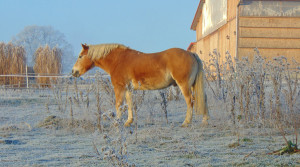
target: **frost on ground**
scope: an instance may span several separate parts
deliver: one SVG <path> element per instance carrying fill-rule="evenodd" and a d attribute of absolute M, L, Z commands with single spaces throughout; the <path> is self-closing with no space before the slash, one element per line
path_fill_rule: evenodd
<path fill-rule="evenodd" d="M 129 129 L 122 126 L 124 120 L 115 120 L 113 107 L 108 96 L 102 96 L 97 103 L 96 89 L 88 87 L 82 88 L 73 88 L 71 92 L 71 86 L 58 93 L 50 89 L 38 90 L 22 90 L 0 89 L 0 166 L 116 166 L 120 165 L 151 166 L 285 166 L 289 165 L 294 166 L 300 165 L 300 154 L 269 155 L 268 153 L 282 148 L 285 144 L 284 140 L 278 129 L 266 124 L 253 123 L 234 125 L 230 119 L 230 114 L 223 105 L 212 98 L 208 100 L 211 118 L 208 126 L 201 126 L 201 117 L 194 115 L 192 126 L 186 128 L 179 127 L 185 118 L 186 105 L 181 94 L 178 100 L 169 100 L 167 107 L 167 124 L 165 114 L 161 106 L 162 100 L 159 91 L 146 91 L 143 102 L 138 110 L 137 128 L 134 123 Z M 286 136 L 291 141 L 295 138 L 293 131 L 288 128 Z M 99 125 L 99 113 L 97 104 L 101 103 L 101 117 Z"/>

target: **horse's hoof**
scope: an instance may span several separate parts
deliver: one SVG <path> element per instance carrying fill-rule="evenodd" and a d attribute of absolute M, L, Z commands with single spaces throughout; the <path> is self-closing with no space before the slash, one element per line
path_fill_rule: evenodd
<path fill-rule="evenodd" d="M 124 127 L 130 127 L 132 122 L 134 121 L 132 120 L 127 120 L 124 125 Z"/>
<path fill-rule="evenodd" d="M 124 125 L 124 127 L 130 127 L 132 125 L 126 122 Z"/>
<path fill-rule="evenodd" d="M 203 120 L 201 124 L 201 126 L 205 126 L 204 127 L 208 126 L 208 121 L 207 120 Z"/>
<path fill-rule="evenodd" d="M 210 118 L 210 116 L 208 115 L 204 115 L 206 116 L 203 116 L 202 122 L 206 122 L 205 121 L 207 122 Z"/>
<path fill-rule="evenodd" d="M 183 127 L 188 127 L 189 125 L 189 123 L 185 123 L 185 122 L 180 126 Z"/>

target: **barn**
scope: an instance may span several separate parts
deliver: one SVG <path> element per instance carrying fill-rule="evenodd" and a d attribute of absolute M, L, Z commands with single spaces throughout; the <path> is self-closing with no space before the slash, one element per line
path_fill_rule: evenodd
<path fill-rule="evenodd" d="M 191 44 L 188 49 L 192 49 L 199 55 L 201 59 L 207 62 L 209 58 L 209 54 L 215 49 L 221 54 L 220 61 L 224 61 L 225 55 L 227 51 L 235 58 L 247 57 L 251 60 L 254 54 L 254 48 L 258 48 L 262 56 L 266 57 L 267 60 L 273 57 L 285 55 L 290 60 L 294 59 L 298 62 L 300 62 L 300 0 L 200 0 L 198 7 L 191 25 L 191 30 L 196 31 L 196 41 Z"/>

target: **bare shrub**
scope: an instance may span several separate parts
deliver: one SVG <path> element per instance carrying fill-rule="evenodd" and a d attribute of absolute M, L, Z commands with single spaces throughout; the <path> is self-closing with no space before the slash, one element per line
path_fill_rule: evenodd
<path fill-rule="evenodd" d="M 73 122 L 74 122 L 73 114 L 74 116 L 73 111 L 72 102 L 72 98 L 69 98 L 70 102 L 70 120 L 69 125 L 72 129 L 74 124 Z"/>
<path fill-rule="evenodd" d="M 114 90 L 109 78 L 105 77 L 104 74 L 98 73 L 97 76 L 98 74 L 100 85 L 101 91 L 106 98 L 105 97 L 106 102 L 110 104 L 112 108 L 113 107 L 115 106 L 115 99 Z"/>
<path fill-rule="evenodd" d="M 79 95 L 78 82 L 77 84 L 78 79 L 76 78 L 74 79 L 74 83 L 75 95 L 73 97 L 74 103 L 78 106 L 76 107 L 80 107 Z"/>
<path fill-rule="evenodd" d="M 220 53 L 218 53 L 216 49 L 215 49 L 212 55 L 210 52 L 209 56 L 210 58 L 208 63 L 205 63 L 204 61 L 204 67 L 206 74 L 206 78 L 208 85 L 211 89 L 216 99 L 220 99 L 220 98 L 224 99 L 224 92 L 222 88 L 225 88 L 223 87 L 222 86 L 222 81 L 221 74 L 223 66 L 222 62 L 221 64 L 220 61 L 220 57 L 221 57 Z"/>
<path fill-rule="evenodd" d="M 284 94 L 287 100 L 284 105 L 290 106 L 290 111 L 293 111 L 294 105 L 295 107 L 297 91 L 299 87 L 298 78 L 299 69 L 295 69 L 292 71 L 285 57 L 278 57 L 273 60 L 268 62 L 262 57 L 257 49 L 255 49 L 256 53 L 252 62 L 249 61 L 248 58 L 234 59 L 234 61 L 229 53 L 225 57 L 225 62 L 221 65 L 218 61 L 219 53 L 215 52 L 211 57 L 210 64 L 206 65 L 206 73 L 207 83 L 217 99 L 222 99 L 227 105 L 228 110 L 230 112 L 234 123 L 236 117 L 239 116 L 245 121 L 253 121 L 254 119 L 265 120 L 267 108 L 266 103 L 266 96 L 270 98 L 270 104 L 269 113 L 273 113 L 270 111 L 275 111 L 277 117 L 281 117 L 279 112 Z M 275 90 L 270 92 L 266 90 L 266 85 L 271 85 Z M 299 66 L 295 61 L 293 66 Z M 285 83 L 283 83 L 283 79 L 285 79 Z"/>
<path fill-rule="evenodd" d="M 98 158 L 101 159 L 105 160 L 110 164 L 113 166 L 120 166 L 125 167 L 130 166 L 134 166 L 134 164 L 130 164 L 128 160 L 128 144 L 127 138 L 133 133 L 131 129 L 130 128 L 126 128 L 122 125 L 124 125 L 124 121 L 121 119 L 116 119 L 113 113 L 103 113 L 102 118 L 107 121 L 109 122 L 109 126 L 104 126 L 102 130 L 103 130 L 102 136 L 104 140 L 104 144 L 100 147 L 100 152 L 95 143 L 93 143 L 94 149 Z"/>
<path fill-rule="evenodd" d="M 265 99 L 266 101 L 266 94 L 265 90 L 267 78 L 266 60 L 261 56 L 258 50 L 259 49 L 255 49 L 256 53 L 256 55 L 254 56 L 252 73 L 251 77 L 252 77 L 253 84 L 254 91 L 256 95 L 256 104 L 258 113 L 257 117 L 263 119 L 261 120 L 265 120 L 266 104 Z"/>
<path fill-rule="evenodd" d="M 56 80 L 56 84 L 52 84 L 53 86 L 51 88 L 54 98 L 55 101 L 58 107 L 58 110 L 62 112 L 66 111 L 67 100 L 66 98 L 65 107 L 63 107 L 63 97 L 62 93 L 64 88 L 62 85 L 64 81 L 62 81 L 64 80 L 59 78 Z M 67 94 L 68 94 L 66 91 L 66 97 L 68 97 Z M 69 89 L 65 90 L 68 91 L 68 90 Z M 67 87 L 68 89 L 68 86 Z"/>
<path fill-rule="evenodd" d="M 126 167 L 134 165 L 134 164 L 131 165 L 128 160 L 128 154 L 127 147 L 128 143 L 127 141 L 128 135 L 130 130 L 126 129 L 123 125 L 125 123 L 121 120 L 114 119 L 112 126 L 114 126 L 109 129 L 114 129 L 113 131 L 117 133 L 111 134 L 110 135 L 111 132 L 107 134 L 103 134 L 103 138 L 105 141 L 105 146 L 101 147 L 101 151 L 103 155 L 103 159 L 108 161 L 112 166 L 119 166 Z"/>
<path fill-rule="evenodd" d="M 100 85 L 101 79 L 101 75 L 99 71 L 98 70 L 95 76 L 95 78 L 94 91 L 96 99 L 96 104 L 97 110 L 96 115 L 97 113 L 97 124 L 98 130 L 102 130 L 101 125 L 102 127 L 101 123 L 102 107 L 101 109 L 102 100 L 100 94 L 101 89 L 100 87 L 101 83 Z M 111 91 L 110 93 L 112 93 Z"/>
<path fill-rule="evenodd" d="M 144 100 L 145 95 L 145 91 L 143 90 L 136 90 L 134 89 L 132 84 L 128 85 L 127 84 L 127 89 L 131 95 L 132 101 L 132 109 L 134 113 L 135 117 L 135 137 L 136 141 L 134 142 L 137 142 L 138 126 L 138 114 L 137 114 L 140 109 L 142 104 Z"/>
<path fill-rule="evenodd" d="M 270 101 L 270 107 L 271 111 L 270 116 L 274 125 L 280 132 L 286 143 L 286 147 L 279 151 L 280 154 L 287 153 L 295 152 L 299 152 L 297 145 L 298 132 L 297 132 L 300 126 L 299 120 L 300 116 L 300 110 L 296 104 L 298 102 L 300 89 L 299 91 L 298 75 L 300 72 L 299 63 L 292 61 L 296 69 L 291 69 L 291 65 L 288 61 L 283 55 L 279 57 L 275 57 L 272 62 L 269 62 L 268 66 L 270 73 L 270 78 L 272 82 L 272 86 L 274 90 L 274 93 L 271 93 L 270 98 L 273 94 L 273 98 Z M 290 140 L 287 139 L 285 131 L 289 129 L 294 129 L 295 144 Z"/>
<path fill-rule="evenodd" d="M 167 96 L 167 94 L 166 90 L 163 90 L 159 91 L 160 96 L 162 101 L 161 100 L 160 106 L 161 104 L 161 108 L 165 116 L 166 122 L 168 125 L 168 115 L 167 110 L 168 100 L 166 96 Z"/>
<path fill-rule="evenodd" d="M 249 62 L 248 58 L 233 59 L 229 53 L 225 56 L 225 62 L 222 64 L 219 63 L 220 54 L 215 51 L 213 55 L 210 54 L 211 59 L 209 63 L 205 64 L 207 84 L 212 91 L 215 98 L 224 102 L 226 109 L 230 114 L 234 126 L 238 129 L 239 124 L 249 125 L 251 123 L 259 127 L 268 125 L 278 128 L 285 140 L 287 145 L 291 142 L 285 138 L 286 131 L 283 129 L 294 129 L 296 139 L 297 137 L 297 129 L 299 129 L 299 121 L 294 120 L 296 119 L 300 113 L 299 107 L 299 97 L 300 93 L 299 86 L 299 74 L 300 72 L 299 63 L 295 61 L 288 61 L 286 57 L 282 56 L 276 57 L 270 61 L 266 61 L 256 48 L 253 61 Z M 269 105 L 267 105 L 267 98 L 268 96 Z"/>
<path fill-rule="evenodd" d="M 38 76 L 52 75 L 56 75 L 61 74 L 62 69 L 61 60 L 62 52 L 60 49 L 56 48 L 55 47 L 51 49 L 47 44 L 45 47 L 39 47 L 36 51 L 34 55 L 34 59 L 35 65 L 34 63 L 34 68 L 35 74 L 36 72 Z M 36 81 L 39 85 L 43 87 L 47 87 L 51 85 L 50 80 L 56 81 L 56 78 L 54 77 L 38 77 Z"/>
<path fill-rule="evenodd" d="M 24 48 L 20 46 L 16 46 L 11 43 L 6 44 L 1 42 L 0 45 L 0 67 L 1 65 L 0 71 L 0 75 L 1 75 L 21 74 L 25 73 L 26 67 L 26 54 Z M 23 83 L 25 82 L 25 78 L 23 77 L 17 77 L 8 76 L 4 77 L 0 77 L 0 84 L 3 85 L 10 85 L 14 87 L 22 87 L 27 86 Z"/>
<path fill-rule="evenodd" d="M 147 113 L 149 113 L 149 115 L 147 117 L 145 124 L 150 125 L 154 125 L 154 116 L 155 108 L 153 106 L 153 99 L 149 97 L 151 95 L 149 94 L 145 94 L 144 101 L 145 108 L 147 108 Z"/>

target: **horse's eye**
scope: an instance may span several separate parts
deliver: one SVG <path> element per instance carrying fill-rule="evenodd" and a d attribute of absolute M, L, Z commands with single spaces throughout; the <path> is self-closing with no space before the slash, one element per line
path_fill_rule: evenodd
<path fill-rule="evenodd" d="M 82 58 L 82 55 L 80 55 L 79 58 Z"/>

